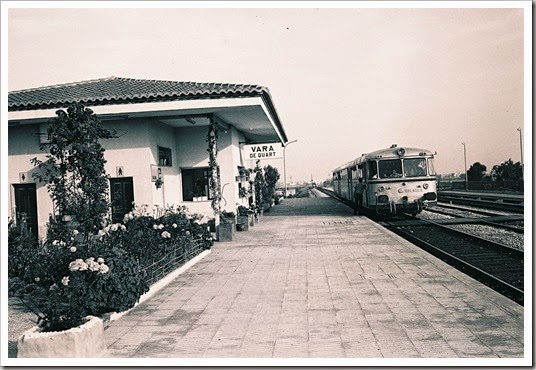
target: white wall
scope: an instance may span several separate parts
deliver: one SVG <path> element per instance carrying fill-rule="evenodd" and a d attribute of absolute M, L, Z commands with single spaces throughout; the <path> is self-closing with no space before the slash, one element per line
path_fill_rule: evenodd
<path fill-rule="evenodd" d="M 31 174 L 37 172 L 37 168 L 30 163 L 31 159 L 36 157 L 41 160 L 45 160 L 45 153 L 39 150 L 40 141 L 38 125 L 22 125 L 8 128 L 8 171 L 9 195 L 8 199 L 9 215 L 10 218 L 15 218 L 15 201 L 13 184 L 21 183 L 19 179 L 19 173 L 24 172 L 27 176 L 25 183 L 36 183 Z M 44 236 L 48 219 L 53 210 L 52 200 L 48 195 L 47 189 L 44 183 L 39 183 L 36 185 L 38 221 L 38 232 L 40 236 Z"/>
<path fill-rule="evenodd" d="M 201 213 L 213 218 L 213 213 L 210 200 L 201 202 L 183 202 L 181 168 L 191 168 L 208 167 L 208 145 L 206 138 L 208 131 L 208 126 L 180 128 L 173 128 L 155 120 L 148 118 L 111 121 L 103 121 L 105 128 L 116 129 L 119 137 L 100 141 L 105 150 L 105 170 L 107 175 L 114 178 L 118 167 L 123 167 L 123 177 L 133 177 L 134 200 L 137 205 L 159 206 L 186 205 L 191 212 Z M 220 168 L 223 201 L 222 209 L 236 212 L 236 205 L 241 202 L 238 193 L 238 184 L 235 178 L 238 174 L 238 166 L 253 167 L 250 162 L 241 162 L 240 142 L 244 142 L 244 135 L 231 126 L 228 130 L 219 129 L 218 148 L 218 161 Z M 39 125 L 22 125 L 9 127 L 8 154 L 8 178 L 9 184 L 19 183 L 19 172 L 32 172 L 36 169 L 30 162 L 31 158 L 37 157 L 44 160 L 46 153 L 39 151 Z M 37 184 L 37 199 L 39 235 L 44 236 L 49 215 L 53 212 L 53 205 L 45 185 Z M 164 178 L 164 185 L 158 190 L 151 180 L 151 165 L 158 165 L 158 146 L 170 148 L 172 153 L 172 167 L 161 166 Z M 11 212 L 15 204 L 13 187 L 10 186 L 9 208 Z M 36 182 L 31 177 L 25 182 Z"/>

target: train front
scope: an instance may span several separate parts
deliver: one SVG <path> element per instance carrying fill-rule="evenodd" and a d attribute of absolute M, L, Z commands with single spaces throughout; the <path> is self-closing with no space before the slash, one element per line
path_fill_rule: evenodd
<path fill-rule="evenodd" d="M 419 213 L 424 209 L 437 205 L 437 182 L 434 167 L 434 153 L 424 149 L 398 147 L 394 145 L 387 150 L 371 153 L 367 161 L 369 206 L 380 214 L 398 214 L 407 213 L 415 215 Z"/>

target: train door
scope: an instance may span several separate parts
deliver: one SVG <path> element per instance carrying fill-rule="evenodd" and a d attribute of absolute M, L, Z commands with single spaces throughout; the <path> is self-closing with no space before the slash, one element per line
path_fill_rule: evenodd
<path fill-rule="evenodd" d="M 36 200 L 36 186 L 35 182 L 30 184 L 14 184 L 15 195 L 16 217 L 17 225 L 20 225 L 25 222 L 27 226 L 28 231 L 38 237 L 37 201 Z"/>
<path fill-rule="evenodd" d="M 123 178 L 113 178 L 109 179 L 110 183 L 111 194 L 112 210 L 112 222 L 121 222 L 125 214 L 129 212 L 133 209 L 134 196 L 133 189 L 133 177 L 125 177 Z"/>

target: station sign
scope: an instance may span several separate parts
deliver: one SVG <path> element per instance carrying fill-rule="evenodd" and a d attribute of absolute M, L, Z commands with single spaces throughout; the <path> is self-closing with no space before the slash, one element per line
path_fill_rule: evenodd
<path fill-rule="evenodd" d="M 245 160 L 255 160 L 270 159 L 283 158 L 283 146 L 279 143 L 270 143 L 268 144 L 264 144 L 244 145 Z"/>

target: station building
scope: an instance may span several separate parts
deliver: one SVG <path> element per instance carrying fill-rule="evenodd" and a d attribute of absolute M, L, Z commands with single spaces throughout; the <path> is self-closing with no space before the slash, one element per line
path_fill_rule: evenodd
<path fill-rule="evenodd" d="M 32 176 L 38 169 L 31 162 L 31 158 L 45 159 L 46 153 L 38 147 L 47 140 L 47 120 L 56 117 L 56 110 L 66 108 L 73 103 L 80 103 L 93 110 L 106 129 L 116 129 L 116 137 L 101 142 L 105 150 L 106 172 L 109 177 L 109 197 L 114 200 L 111 217 L 117 221 L 132 208 L 132 204 L 152 206 L 186 205 L 190 211 L 212 217 L 209 157 L 207 138 L 210 122 L 216 122 L 218 127 L 217 160 L 220 167 L 220 179 L 222 195 L 221 210 L 236 211 L 236 203 L 244 205 L 245 199 L 239 196 L 239 189 L 246 179 L 240 176 L 240 167 L 250 168 L 254 165 L 243 156 L 243 143 L 280 143 L 284 146 L 288 140 L 269 91 L 266 87 L 251 85 L 146 80 L 111 77 L 93 80 L 13 91 L 8 93 L 8 175 L 9 191 L 8 204 L 10 218 L 15 220 L 23 215 L 32 229 L 41 237 L 45 236 L 47 222 L 53 211 L 53 204 L 45 184 L 36 182 Z"/>

